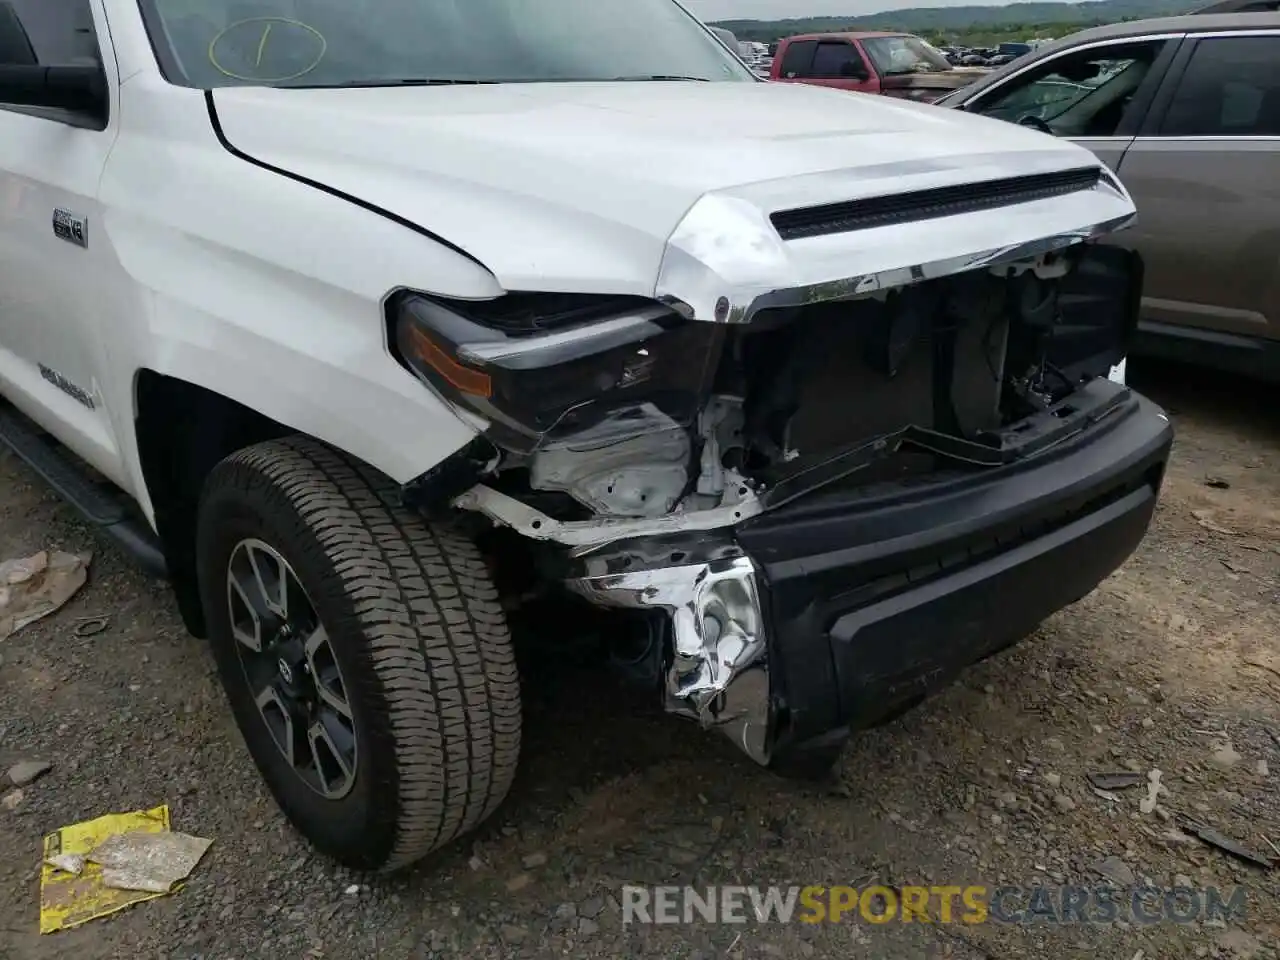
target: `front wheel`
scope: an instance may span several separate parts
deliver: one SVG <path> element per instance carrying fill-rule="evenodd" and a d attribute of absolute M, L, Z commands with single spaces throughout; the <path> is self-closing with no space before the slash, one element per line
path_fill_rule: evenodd
<path fill-rule="evenodd" d="M 344 864 L 360 870 L 391 870 L 404 866 L 475 827 L 497 807 L 511 786 L 520 746 L 520 700 L 516 669 L 505 618 L 482 558 L 469 540 L 432 524 L 396 503 L 392 486 L 367 468 L 308 438 L 269 441 L 235 453 L 216 467 L 205 484 L 198 517 L 197 545 L 200 588 L 217 666 L 239 727 L 260 772 L 287 817 L 316 848 Z"/>

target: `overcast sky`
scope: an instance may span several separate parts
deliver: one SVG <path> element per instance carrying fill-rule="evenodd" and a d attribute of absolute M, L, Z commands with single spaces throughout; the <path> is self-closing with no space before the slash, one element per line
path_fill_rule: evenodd
<path fill-rule="evenodd" d="M 684 0 L 687 6 L 700 17 L 707 20 L 734 19 L 779 19 L 793 17 L 833 15 L 863 15 L 888 10 L 915 7 L 959 6 L 976 4 L 1006 5 L 1000 0 Z"/>

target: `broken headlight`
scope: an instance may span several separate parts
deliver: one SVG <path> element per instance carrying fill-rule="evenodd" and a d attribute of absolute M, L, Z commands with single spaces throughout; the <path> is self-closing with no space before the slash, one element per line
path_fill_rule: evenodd
<path fill-rule="evenodd" d="M 579 434 L 608 419 L 625 418 L 627 410 L 655 410 L 684 427 L 693 423 L 713 369 L 714 325 L 690 322 L 656 301 L 627 297 L 519 293 L 488 301 L 456 301 L 405 293 L 391 304 L 391 340 L 400 361 L 449 401 L 477 413 L 490 423 L 490 438 L 513 452 L 530 453 L 546 440 Z"/>

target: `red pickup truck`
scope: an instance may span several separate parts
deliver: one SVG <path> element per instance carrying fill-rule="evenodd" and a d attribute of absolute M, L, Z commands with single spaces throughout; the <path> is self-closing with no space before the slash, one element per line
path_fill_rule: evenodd
<path fill-rule="evenodd" d="M 980 68 L 956 68 L 942 54 L 918 37 L 908 34 L 862 32 L 858 33 L 801 35 L 780 40 L 773 62 L 770 80 L 806 83 L 930 102 L 977 79 L 986 72 Z"/>

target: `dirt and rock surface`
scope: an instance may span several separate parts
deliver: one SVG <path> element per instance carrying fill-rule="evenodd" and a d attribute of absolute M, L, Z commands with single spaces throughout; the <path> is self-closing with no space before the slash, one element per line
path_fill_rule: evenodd
<path fill-rule="evenodd" d="M 837 781 L 818 785 L 783 782 L 757 770 L 716 737 L 666 718 L 586 665 L 538 657 L 536 637 L 522 640 L 527 735 L 520 775 L 510 801 L 477 837 L 396 878 L 355 877 L 313 855 L 290 830 L 261 786 L 224 704 L 207 650 L 184 633 L 164 586 L 146 581 L 9 457 L 0 457 L 0 559 L 48 548 L 95 551 L 88 585 L 59 612 L 0 643 L 0 958 L 364 958 L 614 956 L 731 957 L 1173 958 L 1280 958 L 1280 871 L 1248 866 L 1188 836 L 1180 818 L 1189 816 L 1266 855 L 1280 841 L 1280 412 L 1269 389 L 1183 369 L 1136 366 L 1130 376 L 1169 409 L 1180 434 L 1154 528 L 1136 556 L 1091 596 L 1056 616 L 1026 643 L 969 670 L 952 688 L 893 724 L 860 736 L 846 751 Z M 618 904 L 621 884 L 1097 884 L 1105 874 L 1122 883 L 1246 887 L 1247 908 L 1241 921 L 1144 924 L 927 925 L 886 923 L 621 926 Z M 168 802 L 176 829 L 213 839 L 213 848 L 180 893 L 58 935 L 37 935 L 39 838 L 62 824 Z M 1161 770 L 1157 810 L 1140 812 L 1145 785 L 1096 794 L 1087 773 Z M 3 783 L 3 773 L 24 760 L 53 765 L 20 788 Z M 72 631 L 78 617 L 108 617 L 107 630 L 83 639 Z"/>

